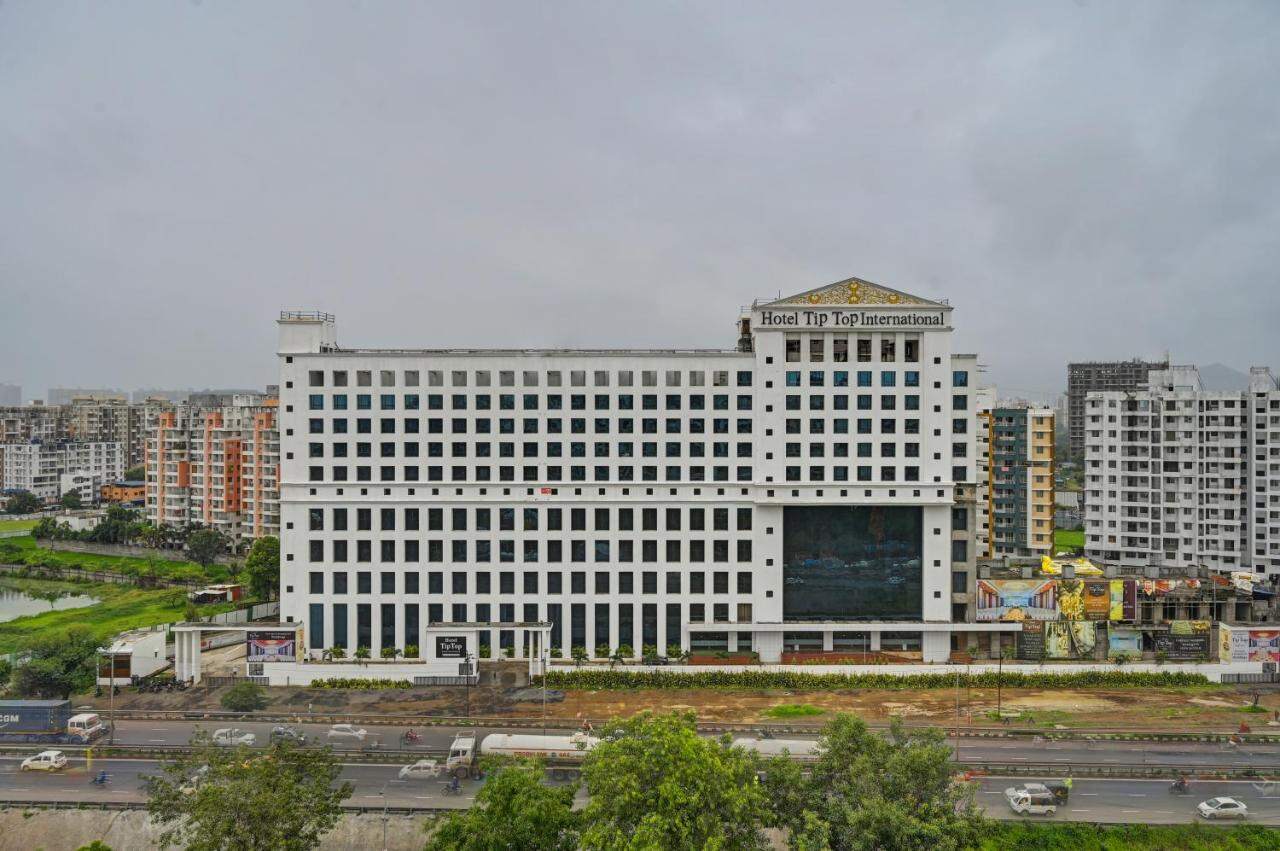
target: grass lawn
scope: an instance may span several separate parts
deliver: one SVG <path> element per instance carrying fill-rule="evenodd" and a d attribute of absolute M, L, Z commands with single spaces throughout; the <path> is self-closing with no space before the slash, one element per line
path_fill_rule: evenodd
<path fill-rule="evenodd" d="M 1054 542 L 1055 552 L 1066 550 L 1083 550 L 1084 546 L 1084 534 L 1083 530 L 1074 530 L 1055 529 L 1054 536 Z"/>
<path fill-rule="evenodd" d="M 42 637 L 63 634 L 68 627 L 78 624 L 88 625 L 102 640 L 128 629 L 181 621 L 184 617 L 186 602 L 185 593 L 180 589 L 149 590 L 111 583 L 72 582 L 0 577 L 0 588 L 32 594 L 72 593 L 89 595 L 101 600 L 97 604 L 80 608 L 46 612 L 0 623 L 0 653 L 12 652 Z M 207 615 L 235 608 L 236 603 L 200 607 L 200 614 Z"/>
<path fill-rule="evenodd" d="M 213 565 L 207 570 L 194 562 L 166 558 L 163 552 L 158 551 L 154 558 L 145 558 L 50 550 L 37 545 L 35 539 L 29 536 L 0 539 L 0 560 L 7 563 L 56 564 L 64 567 L 113 572 L 136 576 L 154 565 L 157 576 L 178 579 L 192 579 L 213 582 L 227 581 L 229 577 L 224 565 Z M 10 547 L 16 547 L 18 551 L 16 557 L 2 555 Z"/>
<path fill-rule="evenodd" d="M 825 714 L 826 710 L 809 704 L 780 704 L 760 713 L 767 717 L 778 719 L 790 719 L 816 716 Z"/>
<path fill-rule="evenodd" d="M 19 520 L 15 519 L 0 519 L 0 532 L 23 530 L 27 530 L 33 528 L 38 521 L 34 519 Z"/>

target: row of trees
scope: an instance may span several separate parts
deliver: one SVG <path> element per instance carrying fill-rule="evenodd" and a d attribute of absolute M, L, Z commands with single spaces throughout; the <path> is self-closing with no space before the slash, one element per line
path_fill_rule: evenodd
<path fill-rule="evenodd" d="M 895 849 L 929 851 L 957 851 L 978 845 L 993 826 L 975 805 L 973 788 L 953 778 L 949 749 L 938 731 L 908 733 L 894 725 L 887 737 L 871 732 L 859 718 L 838 715 L 824 730 L 819 761 L 806 769 L 785 757 L 762 759 L 757 754 L 697 735 L 692 713 L 645 715 L 611 725 L 585 760 L 582 776 L 589 799 L 579 810 L 574 808 L 578 785 L 546 786 L 541 764 L 511 761 L 488 767 L 488 776 L 472 808 L 451 813 L 430 824 L 426 851 L 621 849 L 709 849 L 753 851 L 771 846 L 765 831 L 774 829 L 794 851 Z M 315 848 L 342 816 L 342 804 L 354 791 L 350 783 L 339 782 L 340 765 L 329 749 L 301 749 L 282 741 L 265 752 L 214 747 L 202 733 L 190 754 L 168 765 L 162 774 L 148 779 L 150 816 L 163 828 L 162 841 L 192 849 L 284 849 L 294 851 Z"/>
<path fill-rule="evenodd" d="M 762 760 L 757 754 L 697 735 L 692 713 L 637 717 L 611 726 L 586 758 L 582 775 L 589 798 L 582 810 L 572 809 L 576 787 L 546 787 L 539 767 L 519 764 L 498 768 L 479 793 L 474 808 L 442 818 L 427 840 L 428 851 L 476 851 L 495 848 L 532 849 L 708 848 L 723 849 L 759 849 L 770 847 L 764 830 L 778 829 L 791 849 L 924 849 L 944 851 L 974 847 L 990 825 L 975 804 L 973 788 L 953 779 L 949 748 L 938 731 L 908 732 L 896 724 L 887 738 L 870 731 L 860 719 L 839 715 L 823 730 L 821 758 L 807 770 L 785 756 Z"/>

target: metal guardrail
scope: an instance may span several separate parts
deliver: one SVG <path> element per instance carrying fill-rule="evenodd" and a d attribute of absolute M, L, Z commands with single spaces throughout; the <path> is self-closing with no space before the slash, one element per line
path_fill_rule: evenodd
<path fill-rule="evenodd" d="M 147 801 L 74 801 L 50 800 L 48 801 L 14 801 L 6 802 L 13 806 L 19 806 L 25 810 L 63 810 L 67 809 L 80 810 L 125 811 L 147 809 Z M 443 814 L 455 811 L 455 808 L 424 806 L 371 806 L 344 802 L 340 805 L 347 811 L 363 814 L 410 815 Z"/>
<path fill-rule="evenodd" d="M 189 711 L 116 709 L 114 719 L 123 721 L 136 720 L 208 722 L 214 721 L 323 724 L 354 723 L 370 725 L 486 727 L 577 730 L 587 721 L 599 729 L 612 719 L 549 716 L 545 719 L 540 717 L 491 715 L 454 716 L 442 715 L 397 715 L 364 713 L 270 712 L 243 713 L 223 710 Z M 1137 730 L 1129 728 L 1066 729 L 976 725 L 908 722 L 903 725 L 906 729 L 937 729 L 952 739 L 957 731 L 964 738 L 1040 738 L 1058 741 L 1157 741 L 1221 743 L 1237 736 L 1243 743 L 1280 744 L 1280 728 L 1242 733 L 1232 730 L 1210 730 L 1180 733 L 1157 730 Z M 697 724 L 698 731 L 712 733 L 773 733 L 817 735 L 825 728 L 825 723 L 762 723 L 702 722 Z M 867 725 L 873 729 L 888 729 L 888 722 L 872 722 Z M 102 717 L 113 717 L 109 709 L 95 708 Z"/>

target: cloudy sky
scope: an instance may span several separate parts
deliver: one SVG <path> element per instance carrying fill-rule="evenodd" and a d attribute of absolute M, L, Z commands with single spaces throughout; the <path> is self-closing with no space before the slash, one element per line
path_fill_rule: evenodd
<path fill-rule="evenodd" d="M 123 2 L 0 1 L 0 377 L 39 397 L 47 386 L 258 386 L 273 381 L 276 311 L 317 308 L 337 313 L 339 343 L 354 346 L 731 346 L 739 307 L 755 298 L 795 292 L 853 275 L 955 304 L 958 350 L 979 351 L 1003 394 L 1046 395 L 1063 389 L 1067 360 L 1171 353 L 1177 362 L 1280 363 L 1280 3 L 1227 2 L 665 3 Z"/>

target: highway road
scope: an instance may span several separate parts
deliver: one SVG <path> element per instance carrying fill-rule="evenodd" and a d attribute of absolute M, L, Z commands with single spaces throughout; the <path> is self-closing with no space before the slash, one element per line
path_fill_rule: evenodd
<path fill-rule="evenodd" d="M 1221 794 L 1243 799 L 1250 811 L 1249 822 L 1280 826 L 1280 784 L 1243 781 L 1193 781 L 1191 795 L 1172 795 L 1165 780 L 1082 778 L 1075 781 L 1070 802 L 1050 819 L 1087 822 L 1184 823 L 1196 820 L 1195 809 L 1198 802 Z M 154 760 L 96 759 L 89 767 L 82 758 L 73 759 L 66 770 L 56 773 L 19 772 L 19 757 L 0 757 L 0 801 L 31 803 L 54 801 L 97 802 L 144 802 L 143 777 L 160 772 L 160 763 Z M 355 785 L 354 795 L 347 802 L 349 806 L 369 807 L 458 808 L 470 805 L 481 781 L 465 781 L 461 796 L 443 795 L 443 780 L 399 780 L 399 766 L 349 763 L 344 765 L 342 777 Z M 1024 818 L 1013 813 L 1003 799 L 1003 788 L 1024 783 L 1028 778 L 983 777 L 978 780 L 978 801 L 992 817 L 1013 820 Z M 92 786 L 89 779 L 101 769 L 109 772 L 113 780 L 105 787 Z"/>
<path fill-rule="evenodd" d="M 962 736 L 959 740 L 958 761 L 965 763 L 1008 763 L 1061 764 L 1065 767 L 1074 764 L 1092 764 L 1117 767 L 1173 765 L 1202 768 L 1253 768 L 1260 771 L 1280 771 L 1280 744 L 1246 744 L 1120 741 L 1049 740 L 1037 741 L 1027 738 L 983 738 Z M 188 721 L 119 721 L 116 732 L 116 744 L 145 746 L 186 745 L 196 729 L 202 728 L 210 732 L 221 727 L 235 727 L 255 734 L 260 745 L 265 743 L 273 724 L 264 722 L 209 722 L 198 724 Z M 438 751 L 447 748 L 455 734 L 466 728 L 428 726 L 414 728 L 423 738 L 418 745 L 407 749 Z M 401 749 L 400 737 L 409 728 L 400 726 L 358 725 L 368 730 L 367 744 L 377 743 L 379 749 Z M 329 725 L 305 724 L 295 725 L 313 740 L 324 741 Z M 540 732 L 535 729 L 475 728 L 480 736 L 495 732 Z M 334 747 L 360 749 L 360 743 L 348 740 L 334 741 Z"/>

